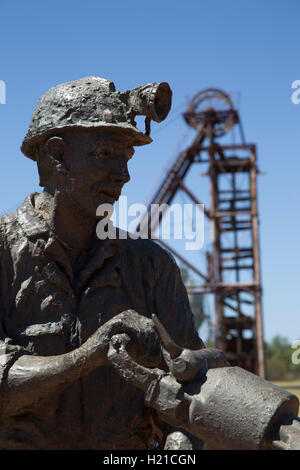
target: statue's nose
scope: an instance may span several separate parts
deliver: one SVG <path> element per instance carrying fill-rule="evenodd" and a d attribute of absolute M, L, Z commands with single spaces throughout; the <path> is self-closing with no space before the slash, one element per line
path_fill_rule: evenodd
<path fill-rule="evenodd" d="M 122 182 L 124 184 L 130 181 L 130 177 L 127 165 L 121 168 L 115 169 L 115 170 L 112 175 L 112 178 L 113 180 Z"/>

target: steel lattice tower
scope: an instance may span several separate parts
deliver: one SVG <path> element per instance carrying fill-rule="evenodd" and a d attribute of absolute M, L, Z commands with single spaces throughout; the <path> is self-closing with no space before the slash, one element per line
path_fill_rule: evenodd
<path fill-rule="evenodd" d="M 224 351 L 232 365 L 237 365 L 264 377 L 264 359 L 262 313 L 262 295 L 260 269 L 256 177 L 258 173 L 256 159 L 256 146 L 245 142 L 238 112 L 233 106 L 230 96 L 218 89 L 208 89 L 200 92 L 192 99 L 184 116 L 185 122 L 195 130 L 195 136 L 190 145 L 176 157 L 151 200 L 148 207 L 148 215 L 152 204 L 170 204 L 178 191 L 184 191 L 195 204 L 201 203 L 183 181 L 193 163 L 206 163 L 209 167 L 205 174 L 209 177 L 210 193 L 210 208 L 203 210 L 211 225 L 212 241 L 212 250 L 208 255 L 207 275 L 203 273 L 162 240 L 158 241 L 173 253 L 184 264 L 200 276 L 202 284 L 186 287 L 189 293 L 214 293 L 215 313 L 214 317 L 215 345 Z M 234 125 L 239 127 L 241 138 L 241 144 L 222 145 L 221 139 Z M 147 220 L 147 229 L 151 234 L 160 223 L 164 214 L 160 212 L 157 216 L 152 211 L 152 220 Z M 248 182 L 246 189 L 239 184 L 241 174 L 245 175 Z M 241 243 L 241 233 L 249 234 L 247 243 Z M 231 235 L 231 243 L 225 242 L 225 234 Z M 222 182 L 225 177 L 227 182 L 226 190 Z M 142 220 L 140 229 L 145 230 Z"/>

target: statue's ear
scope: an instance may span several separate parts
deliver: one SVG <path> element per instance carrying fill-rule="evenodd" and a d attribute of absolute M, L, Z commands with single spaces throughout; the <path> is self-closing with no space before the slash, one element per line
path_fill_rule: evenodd
<path fill-rule="evenodd" d="M 58 171 L 66 172 L 68 169 L 66 166 L 64 157 L 65 155 L 66 149 L 66 145 L 62 137 L 59 137 L 55 136 L 48 139 L 45 145 L 45 149 L 49 158 L 55 165 Z"/>

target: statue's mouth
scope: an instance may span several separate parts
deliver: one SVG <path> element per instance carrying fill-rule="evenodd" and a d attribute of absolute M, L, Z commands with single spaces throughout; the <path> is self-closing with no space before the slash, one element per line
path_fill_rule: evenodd
<path fill-rule="evenodd" d="M 97 194 L 103 195 L 107 198 L 114 201 L 118 199 L 121 193 L 121 189 L 119 185 L 118 187 L 103 188 L 99 188 L 99 193 Z"/>

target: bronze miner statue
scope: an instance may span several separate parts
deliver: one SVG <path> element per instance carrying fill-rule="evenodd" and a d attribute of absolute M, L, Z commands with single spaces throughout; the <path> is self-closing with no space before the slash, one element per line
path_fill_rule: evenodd
<path fill-rule="evenodd" d="M 42 96 L 34 112 L 30 126 L 21 148 L 23 153 L 37 163 L 43 193 L 31 193 L 15 213 L 0 216 L 0 346 L 0 410 L 1 416 L 0 449 L 147 449 L 158 443 L 163 449 L 174 429 L 160 419 L 157 413 L 144 405 L 144 392 L 122 379 L 107 358 L 109 342 L 114 334 L 125 333 L 132 338 L 131 355 L 146 367 L 162 366 L 160 339 L 150 318 L 154 312 L 178 344 L 185 348 L 200 349 L 204 346 L 195 329 L 188 300 L 177 265 L 168 253 L 149 239 L 99 239 L 96 234 L 96 208 L 103 203 L 114 203 L 119 197 L 123 186 L 129 179 L 127 163 L 134 153 L 134 147 L 150 143 L 150 120 L 163 121 L 170 110 L 172 93 L 167 83 L 153 83 L 125 92 L 117 92 L 112 81 L 93 76 L 55 86 Z M 201 442 L 182 430 L 177 432 L 176 447 L 189 448 L 201 446 Z M 146 133 L 139 131 L 134 120 L 136 115 L 145 115 Z M 219 363 L 226 361 L 220 352 Z"/>
<path fill-rule="evenodd" d="M 176 263 L 166 251 L 150 240 L 120 236 L 98 239 L 96 228 L 99 218 L 96 214 L 99 204 L 112 204 L 119 198 L 123 185 L 129 181 L 127 162 L 133 155 L 135 146 L 150 144 L 150 119 L 160 122 L 167 116 L 171 105 L 171 90 L 167 83 L 152 83 L 124 92 L 116 92 L 113 82 L 97 77 L 86 77 L 53 87 L 40 99 L 21 147 L 23 153 L 37 163 L 43 193 L 31 193 L 15 213 L 0 216 L 0 450 L 27 449 L 90 449 L 119 450 L 229 448 L 300 448 L 299 422 L 295 416 L 299 405 L 296 397 L 241 369 L 230 367 L 221 351 L 205 348 L 195 329 L 187 295 Z M 145 133 L 138 130 L 134 119 L 136 115 L 145 115 Z"/>

